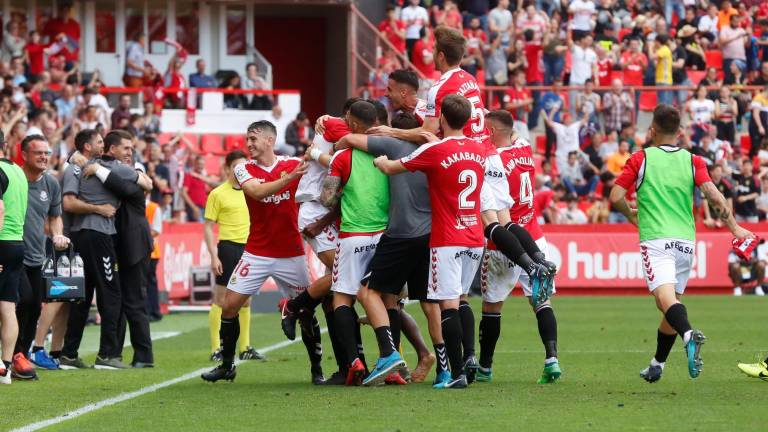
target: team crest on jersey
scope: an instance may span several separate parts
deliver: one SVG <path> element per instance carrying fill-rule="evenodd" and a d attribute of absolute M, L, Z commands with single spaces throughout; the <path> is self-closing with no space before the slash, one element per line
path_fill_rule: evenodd
<path fill-rule="evenodd" d="M 280 176 L 281 178 L 286 176 L 287 175 L 287 171 L 284 170 L 280 172 Z"/>
<path fill-rule="evenodd" d="M 48 195 L 47 191 L 41 191 L 40 194 L 40 200 L 43 201 L 43 202 L 48 201 Z"/>

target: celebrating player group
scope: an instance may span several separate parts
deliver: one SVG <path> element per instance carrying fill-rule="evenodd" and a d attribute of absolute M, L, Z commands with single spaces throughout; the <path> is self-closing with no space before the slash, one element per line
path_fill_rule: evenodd
<path fill-rule="evenodd" d="M 557 322 L 551 300 L 557 268 L 547 257 L 547 244 L 533 211 L 534 160 L 531 145 L 516 135 L 511 115 L 505 111 L 486 111 L 477 81 L 459 67 L 467 40 L 456 30 L 440 27 L 435 32 L 434 63 L 443 76 L 430 88 L 426 102 L 417 98 L 419 80 L 413 72 L 401 70 L 390 73 L 387 91 L 393 115 L 379 102 L 354 98 L 345 102 L 343 118 L 324 116 L 318 120 L 314 142 L 303 159 L 274 154 L 275 126 L 264 120 L 247 127 L 248 161 L 232 165 L 232 186 L 242 189 L 250 218 L 249 235 L 239 262 L 224 266 L 217 280 L 226 281 L 226 290 L 218 298 L 220 349 L 213 350 L 222 363 L 201 376 L 205 381 L 232 380 L 236 377 L 235 351 L 240 333 L 239 311 L 271 276 L 285 298 L 280 304 L 283 333 L 294 340 L 298 323 L 309 356 L 312 382 L 318 385 L 369 385 L 418 383 L 428 379 L 434 366 L 433 388 L 465 388 L 475 381 L 491 382 L 494 351 L 500 336 L 502 305 L 518 280 L 536 318 L 546 360 L 538 384 L 555 383 L 562 375 L 557 352 Z M 694 186 L 700 187 L 710 205 L 738 239 L 753 235 L 737 225 L 700 159 L 676 147 L 681 115 L 673 108 L 662 104 L 656 110 L 649 135 L 651 146 L 632 156 L 610 197 L 615 207 L 640 228 L 640 246 L 648 286 L 662 314 L 656 354 L 641 376 L 651 383 L 659 379 L 677 334 L 683 339 L 690 377 L 696 378 L 701 370 L 701 346 L 706 338 L 689 324 L 685 307 L 680 301 L 693 260 L 695 228 L 691 208 Z M 338 370 L 326 378 L 322 373 L 320 328 L 315 314 L 319 305 L 324 313 Z M 475 316 L 466 297 L 479 270 L 483 301 L 479 330 L 479 360 L 475 351 Z M 402 307 L 404 299 L 418 301 L 425 316 L 433 349 L 429 349 L 412 317 Z M 361 321 L 372 325 L 378 344 L 378 360 L 367 364 L 361 337 Z M 328 270 L 326 275 L 310 282 L 303 245 L 305 240 Z M 410 371 L 399 351 L 403 334 L 418 354 L 418 365 Z M 631 209 L 624 198 L 628 191 L 637 190 L 638 209 Z M 365 309 L 365 319 L 356 315 L 356 301 Z"/>

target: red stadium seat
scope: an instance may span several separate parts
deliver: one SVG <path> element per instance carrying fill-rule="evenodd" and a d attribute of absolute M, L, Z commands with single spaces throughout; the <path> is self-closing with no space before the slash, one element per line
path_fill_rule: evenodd
<path fill-rule="evenodd" d="M 161 133 L 157 136 L 157 140 L 160 145 L 164 145 L 165 144 L 172 139 L 175 134 L 165 132 L 167 133 Z"/>
<path fill-rule="evenodd" d="M 688 69 L 690 70 L 687 70 L 687 75 L 690 80 L 693 84 L 694 85 L 698 85 L 701 81 L 706 75 L 706 71 L 702 71 L 692 70 Z"/>
<path fill-rule="evenodd" d="M 199 136 L 194 133 L 183 133 L 182 136 L 181 146 L 189 145 L 191 150 L 195 152 L 199 152 Z"/>
<path fill-rule="evenodd" d="M 205 134 L 201 136 L 201 141 L 200 145 L 201 153 L 206 154 L 210 154 L 219 155 L 224 153 L 224 150 L 222 146 L 222 139 L 221 135 L 217 134 Z"/>
<path fill-rule="evenodd" d="M 709 50 L 705 52 L 706 67 L 714 67 L 719 70 L 721 70 L 723 66 L 723 56 L 721 51 L 715 50 Z"/>
<path fill-rule="evenodd" d="M 640 110 L 645 111 L 653 111 L 657 104 L 657 93 L 654 91 L 645 91 L 641 93 L 639 104 Z"/>
<path fill-rule="evenodd" d="M 544 155 L 546 151 L 546 135 L 539 135 L 536 137 L 535 144 L 536 142 L 535 149 L 535 153 L 539 154 Z"/>
<path fill-rule="evenodd" d="M 220 156 L 211 154 L 207 154 L 205 157 L 205 167 L 206 173 L 210 176 L 219 176 L 221 171 L 222 162 L 222 158 Z"/>
<path fill-rule="evenodd" d="M 227 152 L 235 150 L 245 150 L 245 137 L 242 135 L 225 135 L 225 143 L 224 147 Z"/>

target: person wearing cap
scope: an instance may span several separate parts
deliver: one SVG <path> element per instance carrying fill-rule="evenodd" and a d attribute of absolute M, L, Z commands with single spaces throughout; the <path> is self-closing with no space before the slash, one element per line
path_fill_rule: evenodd
<path fill-rule="evenodd" d="M 704 71 L 706 67 L 705 53 L 698 40 L 696 27 L 686 25 L 680 29 L 676 35 L 679 41 L 680 46 L 684 47 L 686 54 L 685 68 L 689 68 L 695 70 Z"/>
<path fill-rule="evenodd" d="M 18 334 L 18 324 L 15 311 L 19 296 L 19 286 L 23 270 L 24 248 L 23 238 L 24 224 L 27 209 L 28 187 L 28 182 L 21 168 L 5 157 L 8 153 L 8 144 L 0 132 L 0 148 L 4 157 L 0 161 L 0 317 L 0 326 L 2 330 L 0 341 L 2 348 L 0 368 L 0 384 L 11 384 L 11 367 L 14 348 Z"/>

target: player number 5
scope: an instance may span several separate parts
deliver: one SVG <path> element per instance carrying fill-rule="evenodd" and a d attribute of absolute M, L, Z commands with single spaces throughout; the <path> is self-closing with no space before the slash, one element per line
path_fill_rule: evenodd
<path fill-rule="evenodd" d="M 459 194 L 459 209 L 471 209 L 475 207 L 475 201 L 467 199 L 475 190 L 477 186 L 477 175 L 475 171 L 471 170 L 462 170 L 459 175 L 458 181 L 463 184 L 468 183 L 467 187 L 462 190 Z"/>
<path fill-rule="evenodd" d="M 482 102 L 479 96 L 473 96 L 468 98 L 472 105 L 471 118 L 472 123 L 471 128 L 473 133 L 478 134 L 482 133 L 485 129 L 485 125 L 484 112 L 482 107 Z"/>

